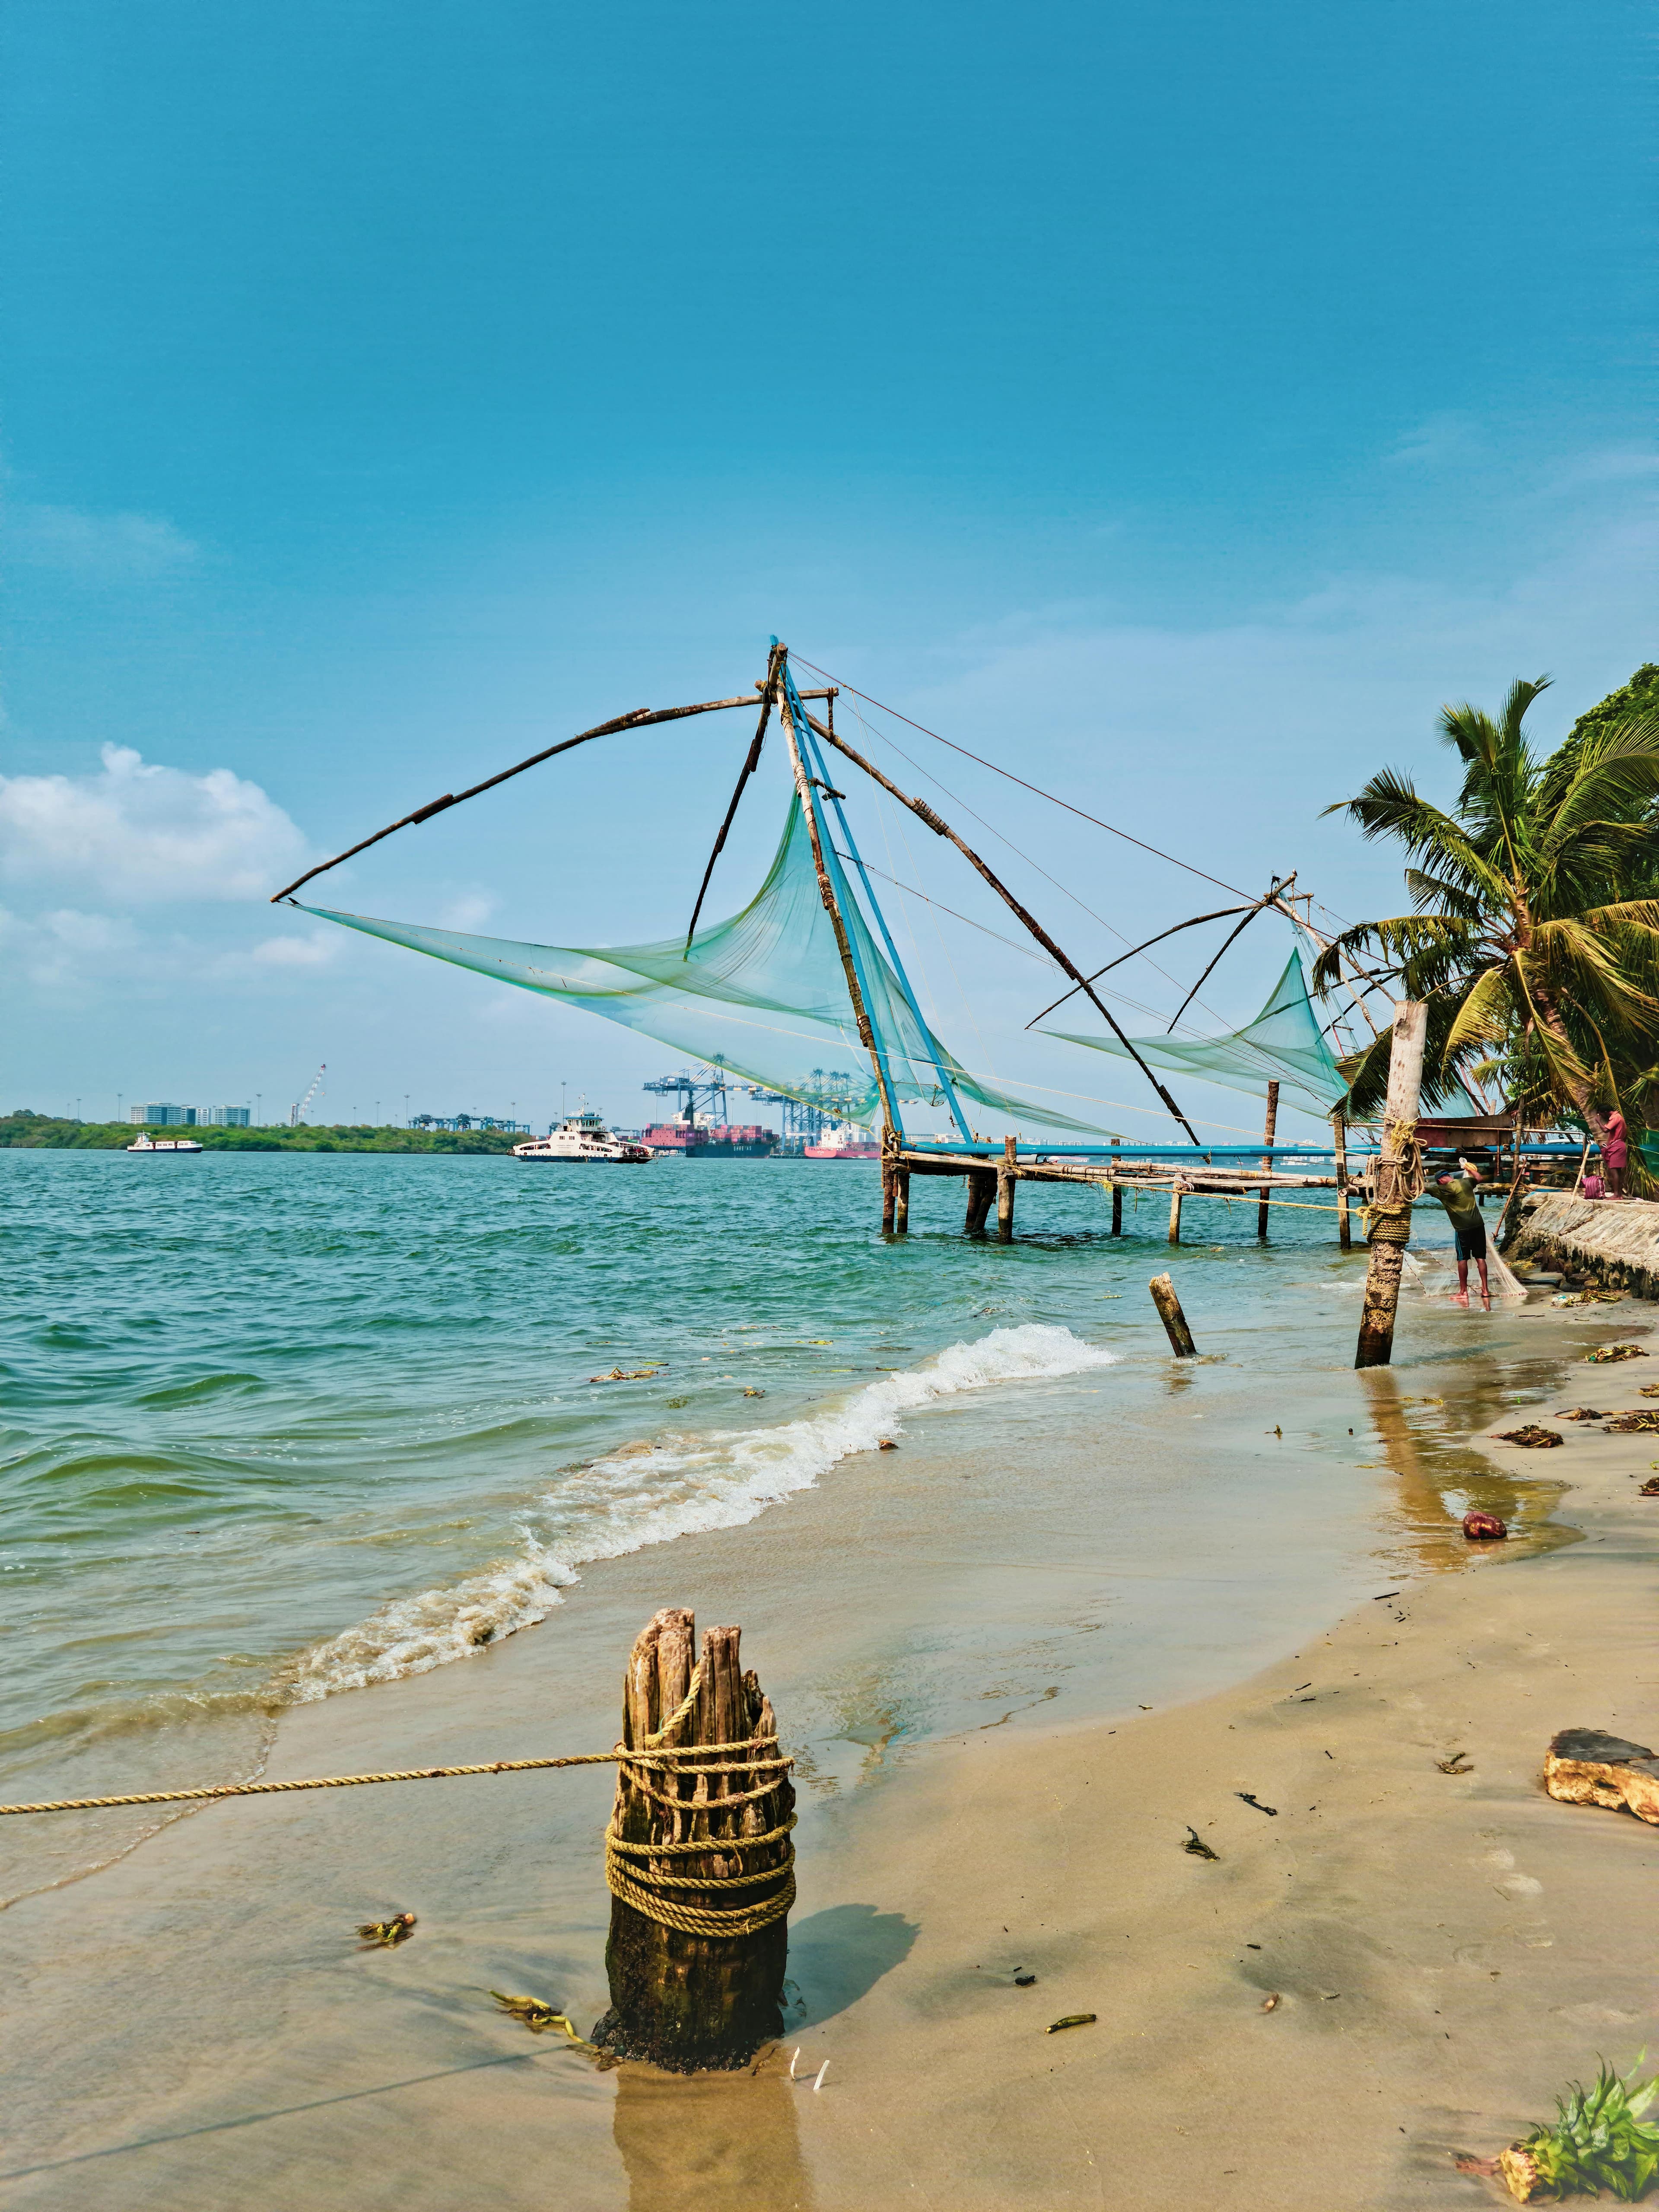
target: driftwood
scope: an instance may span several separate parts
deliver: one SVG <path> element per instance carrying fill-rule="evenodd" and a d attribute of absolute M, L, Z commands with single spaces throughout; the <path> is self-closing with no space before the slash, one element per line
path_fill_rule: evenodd
<path fill-rule="evenodd" d="M 1659 1759 L 1651 1749 L 1592 1729 L 1571 1729 L 1558 1733 L 1549 1746 L 1544 1769 L 1546 1789 L 1551 1796 L 1563 1801 L 1630 1812 L 1648 1823 L 1659 1825 Z"/>
<path fill-rule="evenodd" d="M 635 1644 L 623 1686 L 623 1745 L 637 1751 L 661 1733 L 667 1747 L 746 1745 L 759 1766 L 745 1766 L 742 1749 L 663 1767 L 620 1767 L 611 1832 L 628 1845 L 684 1845 L 707 1840 L 708 1850 L 612 1856 L 612 1912 L 606 1956 L 611 2003 L 591 2039 L 617 2057 L 645 2059 L 674 2072 L 742 2067 L 779 2030 L 787 1945 L 787 1902 L 794 1893 L 790 1839 L 795 1793 L 775 1758 L 776 1718 L 754 1674 L 741 1672 L 738 1627 L 711 1628 L 703 1638 L 696 1697 L 682 1721 L 672 1723 L 691 1687 L 696 1625 L 690 1612 L 670 1608 L 656 1614 Z M 766 1923 L 717 1933 L 663 1923 L 658 1911 L 696 1921 L 710 1913 Z M 644 1911 L 617 1893 L 619 1864 L 623 1887 L 642 1879 Z M 701 1888 L 697 1877 L 733 1886 Z"/>

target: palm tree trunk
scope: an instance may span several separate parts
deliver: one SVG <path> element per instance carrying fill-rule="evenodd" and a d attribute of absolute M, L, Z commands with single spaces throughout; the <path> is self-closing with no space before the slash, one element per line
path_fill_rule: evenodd
<path fill-rule="evenodd" d="M 1607 1116 L 1593 1103 L 1591 1086 L 1588 1079 L 1578 1081 L 1565 1077 L 1565 1086 L 1575 1107 L 1599 1145 L 1606 1139 L 1607 1126 Z M 1552 995 L 1533 988 L 1528 992 L 1538 1020 L 1568 1054 L 1576 1056 L 1565 1027 Z"/>

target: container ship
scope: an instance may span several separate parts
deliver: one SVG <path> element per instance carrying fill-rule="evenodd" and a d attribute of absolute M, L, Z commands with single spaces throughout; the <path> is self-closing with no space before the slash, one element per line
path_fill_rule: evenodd
<path fill-rule="evenodd" d="M 689 1158 L 771 1157 L 778 1146 L 778 1133 L 764 1125 L 716 1125 L 678 1119 L 649 1126 L 642 1130 L 638 1141 L 656 1154 L 677 1154 Z"/>

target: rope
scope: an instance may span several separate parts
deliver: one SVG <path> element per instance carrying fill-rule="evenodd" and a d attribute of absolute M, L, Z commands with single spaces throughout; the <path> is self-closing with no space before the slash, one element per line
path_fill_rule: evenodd
<path fill-rule="evenodd" d="M 1393 1146 L 1395 1197 L 1389 1200 L 1375 1199 L 1360 1209 L 1362 1232 L 1368 1244 L 1407 1247 L 1410 1241 L 1412 1206 L 1425 1188 L 1426 1181 L 1414 1118 L 1409 1122 L 1385 1119 L 1378 1175 Z"/>

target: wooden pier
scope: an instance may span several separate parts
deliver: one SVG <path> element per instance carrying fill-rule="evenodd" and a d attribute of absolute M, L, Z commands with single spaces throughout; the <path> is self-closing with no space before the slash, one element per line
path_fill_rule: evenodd
<path fill-rule="evenodd" d="M 1126 1157 L 1079 1163 L 1046 1158 L 1038 1146 L 1022 1156 L 1016 1139 L 1007 1137 L 1001 1154 L 955 1154 L 900 1146 L 884 1162 L 883 1226 L 892 1234 L 907 1233 L 912 1176 L 963 1176 L 968 1185 L 963 1231 L 969 1236 L 985 1235 L 994 1202 L 998 1241 L 1012 1241 L 1017 1188 L 1021 1182 L 1091 1185 L 1113 1197 L 1111 1235 L 1121 1235 L 1123 1193 L 1169 1194 L 1168 1243 L 1180 1243 L 1183 1200 L 1190 1196 L 1258 1200 L 1263 1214 L 1273 1204 L 1296 1203 L 1290 1193 L 1330 1189 L 1339 1195 L 1328 1206 L 1334 1226 L 1346 1227 L 1346 1200 L 1352 1184 L 1342 1161 L 1333 1175 L 1290 1174 L 1243 1163 L 1218 1166 L 1202 1162 L 1176 1164 Z"/>

